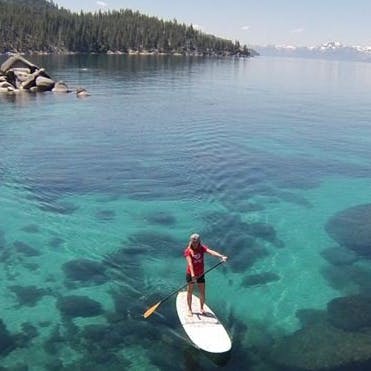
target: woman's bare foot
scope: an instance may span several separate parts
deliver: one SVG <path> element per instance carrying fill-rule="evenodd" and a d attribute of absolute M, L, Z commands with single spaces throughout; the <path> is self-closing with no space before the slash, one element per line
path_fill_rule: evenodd
<path fill-rule="evenodd" d="M 192 310 L 188 309 L 187 314 L 187 316 L 192 317 L 193 315 Z"/>
<path fill-rule="evenodd" d="M 205 315 L 206 313 L 207 312 L 203 309 L 200 310 L 200 311 L 202 315 Z"/>

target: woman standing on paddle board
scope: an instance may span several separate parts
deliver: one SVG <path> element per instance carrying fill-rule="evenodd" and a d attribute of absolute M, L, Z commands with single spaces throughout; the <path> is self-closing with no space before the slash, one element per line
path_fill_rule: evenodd
<path fill-rule="evenodd" d="M 223 261 L 227 260 L 227 256 L 222 255 L 218 252 L 210 249 L 205 245 L 201 244 L 201 240 L 199 234 L 192 234 L 188 245 L 184 252 L 187 263 L 186 278 L 187 283 L 188 281 L 187 293 L 188 315 L 192 317 L 192 302 L 193 284 L 197 282 L 200 295 L 200 310 L 202 314 L 204 314 L 205 292 L 204 262 L 204 254 L 207 253 L 214 256 L 221 258 Z"/>

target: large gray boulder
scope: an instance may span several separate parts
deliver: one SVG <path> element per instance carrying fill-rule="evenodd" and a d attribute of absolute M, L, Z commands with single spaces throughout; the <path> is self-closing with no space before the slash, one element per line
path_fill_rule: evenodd
<path fill-rule="evenodd" d="M 43 75 L 44 71 L 44 69 L 42 68 L 35 71 L 31 74 L 30 74 L 26 80 L 21 83 L 21 89 L 29 89 L 32 87 L 36 86 L 36 80 L 38 77 Z"/>
<path fill-rule="evenodd" d="M 58 93 L 68 93 L 70 91 L 66 83 L 62 81 L 57 81 L 59 82 L 56 82 L 52 91 Z"/>
<path fill-rule="evenodd" d="M 27 72 L 27 69 L 16 69 L 14 70 L 13 71 L 15 76 L 18 81 L 22 83 L 23 82 L 27 80 L 30 74 L 29 69 Z"/>
<path fill-rule="evenodd" d="M 0 81 L 0 93 L 6 93 L 13 92 L 17 90 L 14 86 L 6 81 L 2 81 L 1 83 Z"/>
<path fill-rule="evenodd" d="M 26 90 L 30 92 L 47 91 L 51 91 L 61 93 L 65 93 L 70 91 L 67 85 L 62 80 L 56 84 L 54 80 L 47 74 L 44 68 L 40 68 L 19 55 L 15 55 L 7 59 L 0 67 L 0 93 L 5 93 L 14 92 L 20 90 Z M 84 90 L 76 94 L 79 96 L 83 96 L 90 95 Z"/>
<path fill-rule="evenodd" d="M 5 73 L 11 69 L 19 68 L 23 68 L 27 69 L 32 73 L 36 70 L 40 68 L 38 67 L 19 55 L 14 55 L 9 58 L 1 65 L 0 70 Z"/>
<path fill-rule="evenodd" d="M 79 98 L 87 97 L 90 96 L 90 95 L 86 89 L 84 88 L 77 88 L 76 91 L 76 96 Z"/>
<path fill-rule="evenodd" d="M 43 91 L 52 90 L 55 84 L 55 83 L 45 71 L 46 70 L 33 64 L 18 54 L 7 59 L 0 67 L 0 74 L 2 81 L 6 81 L 13 86 L 8 88 L 12 90 L 16 89 L 35 91 Z M 7 91 L 4 86 L 0 91 L 5 92 Z"/>
<path fill-rule="evenodd" d="M 35 81 L 36 85 L 40 91 L 48 91 L 53 89 L 55 84 L 55 82 L 51 79 L 47 77 L 43 76 L 38 76 Z"/>

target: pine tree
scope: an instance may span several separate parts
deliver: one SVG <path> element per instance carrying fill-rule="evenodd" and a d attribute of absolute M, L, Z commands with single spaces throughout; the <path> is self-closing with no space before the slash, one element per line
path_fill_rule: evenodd
<path fill-rule="evenodd" d="M 239 53 L 247 56 L 251 54 L 246 46 L 241 47 L 238 41 L 233 42 L 200 32 L 191 25 L 180 24 L 176 19 L 172 21 L 166 21 L 153 17 L 146 16 L 128 9 L 124 9 L 117 11 L 98 12 L 94 13 L 86 12 L 75 13 L 58 6 L 55 2 L 43 0 L 0 0 L 0 53 L 37 51 L 48 52 L 63 52 L 104 53 L 109 50 L 126 52 L 130 49 L 140 51 L 144 50 L 171 53 L 175 52 L 186 53 L 196 52 L 205 54 L 220 55 L 228 54 L 233 55 Z"/>

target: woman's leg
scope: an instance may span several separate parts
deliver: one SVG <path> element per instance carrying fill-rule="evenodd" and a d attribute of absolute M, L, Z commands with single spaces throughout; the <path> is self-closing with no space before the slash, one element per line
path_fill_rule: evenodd
<path fill-rule="evenodd" d="M 200 307 L 201 313 L 204 313 L 205 294 L 205 284 L 203 281 L 202 283 L 198 283 L 198 286 L 200 294 Z"/>
<path fill-rule="evenodd" d="M 193 283 L 189 283 L 187 287 L 187 295 L 188 313 L 190 315 L 192 315 L 192 298 L 193 288 L 194 284 Z"/>

